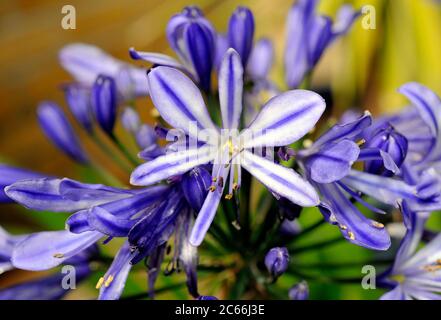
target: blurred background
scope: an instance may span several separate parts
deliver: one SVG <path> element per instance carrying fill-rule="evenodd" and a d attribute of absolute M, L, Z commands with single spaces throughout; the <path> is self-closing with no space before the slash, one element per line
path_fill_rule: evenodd
<path fill-rule="evenodd" d="M 58 50 L 70 42 L 84 42 L 97 45 L 120 59 L 129 61 L 128 48 L 133 46 L 140 50 L 161 52 L 173 55 L 165 37 L 165 28 L 169 18 L 187 5 L 199 5 L 218 31 L 226 31 L 229 16 L 238 4 L 250 7 L 254 13 L 256 22 L 256 37 L 268 37 L 274 42 L 276 53 L 275 65 L 272 70 L 273 79 L 283 88 L 283 51 L 285 44 L 285 17 L 294 0 L 245 0 L 241 1 L 231 0 L 105 0 L 71 0 L 67 2 L 54 0 L 0 0 L 0 7 L 0 161 L 53 175 L 80 179 L 90 175 L 54 148 L 45 138 L 36 121 L 36 107 L 41 100 L 53 100 L 65 106 L 60 84 L 71 79 L 58 63 Z M 420 81 L 441 94 L 441 4 L 434 0 L 366 0 L 362 1 L 322 0 L 320 6 L 320 11 L 333 16 L 343 3 L 350 3 L 359 8 L 367 4 L 375 7 L 376 19 L 376 30 L 363 30 L 360 18 L 349 34 L 336 42 L 325 54 L 313 75 L 312 86 L 331 89 L 333 97 L 332 114 L 337 117 L 348 108 L 368 109 L 374 114 L 392 112 L 404 106 L 406 101 L 396 92 L 397 87 L 408 81 Z M 65 216 L 26 213 L 15 206 L 9 205 L 0 207 L 0 224 L 10 230 L 27 231 L 63 228 Z M 76 30 L 64 30 L 61 26 L 61 9 L 66 3 L 76 7 Z M 146 98 L 138 103 L 138 107 L 145 121 L 152 122 L 150 101 Z M 17 280 L 32 276 L 24 272 L 15 272 L 15 278 L 0 276 L 0 287 Z M 335 296 L 324 293 L 317 297 L 360 298 L 353 291 Z M 95 297 L 97 291 L 93 291 L 80 297 Z M 86 143 L 91 153 L 97 152 Z M 78 134 L 84 134 L 76 127 Z"/>

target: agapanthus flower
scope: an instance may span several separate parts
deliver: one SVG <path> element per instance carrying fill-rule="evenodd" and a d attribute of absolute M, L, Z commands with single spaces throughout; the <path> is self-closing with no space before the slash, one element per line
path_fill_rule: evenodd
<path fill-rule="evenodd" d="M 430 214 L 421 212 L 412 212 L 406 202 L 404 202 L 402 208 L 407 231 L 405 236 L 396 255 L 394 264 L 391 268 L 379 277 L 379 284 L 391 289 L 380 298 L 386 300 L 441 300 L 441 235 L 439 234 L 422 248 L 418 250 L 418 248 L 422 238 L 425 225 Z"/>
<path fill-rule="evenodd" d="M 334 23 L 329 17 L 315 13 L 318 0 L 298 0 L 292 7 L 289 12 L 287 19 L 287 29 L 285 55 L 285 76 L 288 87 L 295 88 L 301 84 L 304 78 L 313 68 L 317 63 L 325 50 L 336 38 L 347 33 L 354 21 L 360 13 L 352 8 L 350 5 L 344 5 L 340 10 Z"/>
<path fill-rule="evenodd" d="M 193 245 L 200 245 L 214 217 L 229 175 L 230 177 L 227 198 L 232 198 L 234 190 L 240 186 L 241 167 L 243 167 L 265 185 L 273 192 L 303 206 L 316 206 L 319 201 L 314 188 L 291 169 L 279 165 L 252 152 L 253 149 L 286 145 L 294 142 L 306 134 L 315 124 L 325 109 L 324 100 L 317 94 L 305 90 L 290 91 L 275 97 L 266 104 L 250 126 L 239 133 L 239 125 L 242 109 L 243 69 L 240 57 L 234 49 L 228 49 L 219 72 L 219 92 L 223 127 L 222 131 L 216 127 L 210 118 L 202 97 L 199 91 L 192 81 L 181 72 L 173 68 L 161 66 L 153 69 L 148 75 L 151 98 L 162 117 L 171 125 L 195 140 L 193 146 L 177 152 L 172 152 L 139 166 L 131 175 L 131 183 L 135 185 L 150 185 L 172 176 L 179 175 L 197 166 L 211 162 L 213 165 L 210 191 L 197 217 L 190 240 Z M 203 131 L 198 134 L 197 130 Z"/>
<path fill-rule="evenodd" d="M 348 123 L 335 125 L 320 137 L 307 149 L 298 151 L 296 157 L 310 179 L 320 192 L 322 199 L 320 208 L 326 219 L 331 223 L 338 226 L 344 237 L 351 242 L 371 249 L 384 250 L 388 249 L 390 245 L 390 238 L 382 223 L 366 218 L 350 200 L 348 196 L 353 198 L 370 210 L 377 213 L 384 214 L 385 212 L 373 206 L 362 198 L 363 194 L 385 204 L 397 207 L 402 199 L 419 199 L 417 186 L 410 186 L 401 180 L 390 177 L 385 177 L 352 169 L 354 163 L 358 161 L 378 161 L 384 168 L 392 173 L 398 173 L 399 169 L 392 156 L 381 148 L 370 145 L 359 147 L 365 140 L 359 140 L 363 133 L 373 122 L 370 113 L 366 113 L 356 120 Z"/>
<path fill-rule="evenodd" d="M 137 51 L 133 48 L 130 49 L 130 54 L 133 59 L 146 61 L 156 65 L 161 65 L 173 67 L 183 70 L 189 74 L 201 87 L 204 91 L 209 91 L 211 82 L 211 75 L 215 51 L 215 31 L 211 24 L 203 15 L 202 11 L 198 7 L 192 6 L 184 8 L 182 12 L 173 16 L 170 20 L 167 26 L 167 38 L 171 47 L 179 57 L 180 62 L 173 58 L 164 54 L 149 52 L 145 52 Z"/>

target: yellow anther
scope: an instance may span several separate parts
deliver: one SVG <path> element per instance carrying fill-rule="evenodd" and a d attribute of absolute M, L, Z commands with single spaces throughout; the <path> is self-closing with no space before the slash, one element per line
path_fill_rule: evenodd
<path fill-rule="evenodd" d="M 237 190 L 239 187 L 240 186 L 236 183 L 233 183 L 233 187 L 232 188 L 233 190 Z"/>
<path fill-rule="evenodd" d="M 114 278 L 111 274 L 106 280 L 104 284 L 105 287 L 109 287 L 112 282 L 114 279 Z"/>
<path fill-rule="evenodd" d="M 347 230 L 347 226 L 345 225 L 341 225 L 339 226 L 341 230 Z"/>
<path fill-rule="evenodd" d="M 355 236 L 353 232 L 349 231 L 348 234 L 348 235 L 351 240 L 355 240 Z"/>
<path fill-rule="evenodd" d="M 217 182 L 217 177 L 213 177 L 212 180 L 213 183 Z"/>
<path fill-rule="evenodd" d="M 303 139 L 303 147 L 306 148 L 310 148 L 312 146 L 313 142 L 313 141 L 309 139 L 305 139 L 304 141 Z"/>
<path fill-rule="evenodd" d="M 55 258 L 59 258 L 60 259 L 64 257 L 64 254 L 60 253 L 56 253 L 52 256 Z"/>
<path fill-rule="evenodd" d="M 360 146 L 364 145 L 366 142 L 366 140 L 365 139 L 361 139 L 355 143 L 359 146 Z"/>
<path fill-rule="evenodd" d="M 235 220 L 231 222 L 233 223 L 232 224 L 236 230 L 241 230 L 241 227 L 238 221 L 236 220 Z"/>
<path fill-rule="evenodd" d="M 216 190 L 216 186 L 215 185 L 211 185 L 209 188 L 209 191 L 214 192 Z"/>
<path fill-rule="evenodd" d="M 372 225 L 377 228 L 382 229 L 384 228 L 384 224 L 380 223 L 376 221 L 372 221 Z"/>
<path fill-rule="evenodd" d="M 104 282 L 104 277 L 100 277 L 96 285 L 96 289 L 100 289 Z"/>
<path fill-rule="evenodd" d="M 225 195 L 225 199 L 227 200 L 231 200 L 233 198 L 233 194 L 232 194 L 228 193 L 230 194 Z"/>

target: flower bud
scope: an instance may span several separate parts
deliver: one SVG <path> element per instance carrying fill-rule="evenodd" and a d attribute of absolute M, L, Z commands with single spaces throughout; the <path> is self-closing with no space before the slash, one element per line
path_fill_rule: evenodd
<path fill-rule="evenodd" d="M 27 170 L 22 169 L 3 164 L 0 164 L 0 203 L 14 202 L 6 195 L 4 191 L 5 187 L 6 187 L 18 181 L 28 179 L 36 179 L 44 177 L 44 175 Z"/>
<path fill-rule="evenodd" d="M 96 119 L 100 126 L 107 134 L 112 135 L 113 129 L 115 124 L 117 107 L 117 96 L 116 85 L 114 79 L 110 77 L 103 75 L 99 75 L 96 80 L 93 86 L 92 91 L 92 102 L 93 102 Z"/>
<path fill-rule="evenodd" d="M 64 89 L 66 101 L 72 113 L 80 125 L 89 133 L 91 133 L 93 129 L 93 112 L 91 102 L 90 89 L 87 88 L 79 84 L 75 83 L 73 84 L 67 85 Z"/>
<path fill-rule="evenodd" d="M 83 164 L 88 162 L 88 158 L 81 145 L 73 129 L 61 108 L 53 102 L 43 102 L 38 108 L 38 119 L 41 127 L 45 134 L 53 144 L 70 157 L 76 161 Z"/>
<path fill-rule="evenodd" d="M 204 90 L 209 90 L 211 79 L 211 73 L 213 65 L 215 45 L 215 32 L 211 24 L 203 15 L 200 9 L 194 6 L 184 8 L 182 13 L 177 14 L 171 18 L 167 26 L 167 37 L 171 46 L 183 62 L 185 66 L 192 72 L 196 79 Z"/>
<path fill-rule="evenodd" d="M 208 190 L 211 184 L 212 180 L 211 174 L 209 172 L 205 167 L 200 166 L 193 169 L 184 175 L 182 179 L 181 184 L 182 190 L 187 201 L 192 208 L 197 212 L 201 209 L 208 192 Z"/>
<path fill-rule="evenodd" d="M 387 153 L 395 163 L 398 168 L 401 166 L 404 161 L 407 154 L 408 147 L 408 143 L 406 138 L 395 130 L 392 126 L 388 126 L 388 127 L 380 129 L 372 138 L 368 140 L 366 144 L 366 148 L 375 148 Z M 371 160 L 365 162 L 365 171 L 374 174 L 381 174 L 385 173 L 384 161 L 380 160 Z"/>
<path fill-rule="evenodd" d="M 238 7 L 234 12 L 230 18 L 229 22 L 228 31 L 228 36 L 229 46 L 233 48 L 238 52 L 241 57 L 242 62 L 243 66 L 246 66 L 248 59 L 250 55 L 253 44 L 254 28 L 254 18 L 251 10 L 245 7 Z"/>
<path fill-rule="evenodd" d="M 286 247 L 276 247 L 269 250 L 265 257 L 265 265 L 272 277 L 276 278 L 283 274 L 287 270 L 289 261 L 289 255 L 288 251 Z"/>
<path fill-rule="evenodd" d="M 200 296 L 196 299 L 199 300 L 217 300 L 219 299 L 213 296 Z"/>
<path fill-rule="evenodd" d="M 309 296 L 309 289 L 308 285 L 306 281 L 302 281 L 292 287 L 289 291 L 289 298 L 292 300 L 307 300 Z"/>

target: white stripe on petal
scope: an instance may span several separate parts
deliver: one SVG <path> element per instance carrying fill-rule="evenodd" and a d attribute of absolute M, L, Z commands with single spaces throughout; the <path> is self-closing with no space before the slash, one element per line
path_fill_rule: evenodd
<path fill-rule="evenodd" d="M 234 49 L 230 48 L 225 54 L 220 67 L 219 74 L 219 95 L 222 117 L 223 127 L 229 129 L 238 129 L 242 108 L 243 78 L 243 69 L 241 59 L 238 53 Z"/>
<path fill-rule="evenodd" d="M 131 185 L 150 185 L 173 176 L 184 173 L 189 170 L 199 165 L 208 163 L 213 160 L 216 153 L 214 152 L 212 147 L 208 146 L 203 146 L 203 147 L 192 149 L 168 153 L 168 154 L 158 157 L 151 161 L 141 165 L 135 169 L 132 173 L 130 181 Z"/>
<path fill-rule="evenodd" d="M 324 99 L 319 95 L 311 91 L 303 90 L 292 90 L 276 96 L 269 100 L 265 105 L 247 130 L 242 133 L 245 148 L 265 146 L 281 146 L 288 145 L 298 140 L 310 131 L 315 125 L 320 118 L 325 109 L 326 105 Z"/>
<path fill-rule="evenodd" d="M 282 166 L 254 154 L 246 150 L 243 153 L 243 160 L 240 164 L 262 183 L 268 187 L 272 191 L 286 198 L 295 203 L 305 207 L 311 207 L 319 204 L 319 198 L 317 193 L 310 183 L 309 183 L 293 170 Z"/>

